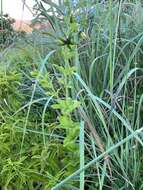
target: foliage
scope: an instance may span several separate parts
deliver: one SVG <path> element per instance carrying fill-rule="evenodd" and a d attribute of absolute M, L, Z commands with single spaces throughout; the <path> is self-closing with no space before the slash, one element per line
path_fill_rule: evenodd
<path fill-rule="evenodd" d="M 4 14 L 6 15 L 2 15 L 0 18 L 0 45 L 2 45 L 7 44 L 7 45 L 11 43 L 12 41 L 12 39 L 14 35 L 14 31 L 12 25 L 15 21 L 13 20 L 15 19 L 10 18 L 8 14 Z"/>
<path fill-rule="evenodd" d="M 11 190 L 23 190 L 27 189 L 34 190 L 55 190 L 59 189 L 64 190 L 103 189 L 142 189 L 142 148 L 143 144 L 142 137 L 142 102 L 143 98 L 142 93 L 142 54 L 143 50 L 142 43 L 142 6 L 140 2 L 121 1 L 117 2 L 113 1 L 92 1 L 87 0 L 71 1 L 59 1 L 59 5 L 49 0 L 36 1 L 35 10 L 37 11 L 35 20 L 46 21 L 50 23 L 51 27 L 37 31 L 16 43 L 12 49 L 8 49 L 4 54 L 0 62 L 0 137 L 1 141 L 0 150 L 0 188 Z"/>

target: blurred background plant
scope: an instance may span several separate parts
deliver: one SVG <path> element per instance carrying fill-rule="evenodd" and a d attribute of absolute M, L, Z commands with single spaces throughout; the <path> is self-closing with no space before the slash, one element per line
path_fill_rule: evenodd
<path fill-rule="evenodd" d="M 12 39 L 14 36 L 14 31 L 12 25 L 15 21 L 13 20 L 15 19 L 10 18 L 8 14 L 5 14 L 1 16 L 0 19 L 0 46 L 3 46 L 4 44 L 9 45 L 11 42 L 12 44 Z"/>

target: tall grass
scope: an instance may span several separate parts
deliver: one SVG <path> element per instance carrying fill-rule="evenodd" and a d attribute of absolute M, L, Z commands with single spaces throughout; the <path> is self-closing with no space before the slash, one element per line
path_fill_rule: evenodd
<path fill-rule="evenodd" d="M 33 32 L 33 34 L 26 39 L 26 46 L 22 47 L 25 43 L 17 45 L 15 48 L 20 47 L 23 53 L 23 59 L 17 58 L 14 50 L 13 54 L 8 53 L 7 57 L 1 63 L 8 61 L 15 70 L 22 75 L 12 80 L 19 80 L 20 86 L 15 85 L 13 88 L 17 89 L 17 93 L 23 96 L 12 111 L 12 102 L 8 93 L 4 94 L 6 98 L 1 97 L 2 106 L 1 111 L 1 126 L 8 125 L 6 119 L 13 127 L 13 133 L 18 134 L 18 139 L 16 143 L 16 157 L 12 160 L 16 166 L 15 173 L 13 171 L 4 167 L 6 164 L 9 169 L 12 164 L 7 161 L 7 157 L 2 153 L 1 158 L 6 160 L 1 166 L 1 171 L 2 187 L 22 189 L 30 188 L 33 189 L 57 190 L 84 189 L 118 189 L 142 189 L 142 147 L 143 143 L 142 136 L 142 102 L 143 98 L 142 93 L 142 49 L 143 9 L 140 1 L 98 1 L 80 0 L 76 2 L 70 1 L 59 1 L 58 5 L 53 1 L 43 0 L 39 1 L 35 0 L 37 15 L 36 19 L 41 20 L 48 21 L 51 27 L 43 30 Z M 20 167 L 22 168 L 17 186 L 14 185 L 15 179 L 12 181 L 13 174 L 17 176 Z M 31 155 L 31 161 L 26 158 L 29 151 Z M 31 51 L 30 56 L 25 50 L 27 47 Z M 4 127 L 2 134 L 8 135 Z M 26 175 L 30 176 L 32 180 L 27 180 Z M 9 177 L 4 171 L 8 171 Z M 25 105 L 20 104 L 26 101 Z M 13 139 L 10 143 L 14 143 Z M 36 184 L 35 179 L 38 179 Z"/>
<path fill-rule="evenodd" d="M 72 63 L 76 66 L 80 74 L 80 81 L 85 81 L 77 84 L 76 89 L 77 93 L 83 91 L 79 96 L 82 108 L 87 116 L 83 117 L 87 126 L 85 132 L 92 136 L 95 130 L 97 134 L 94 139 L 97 153 L 103 152 L 110 147 L 114 147 L 114 143 L 119 141 L 134 132 L 134 130 L 138 129 L 142 126 L 136 128 L 135 122 L 136 124 L 137 107 L 139 99 L 137 97 L 137 89 L 141 85 L 137 86 L 136 76 L 143 71 L 139 72 L 141 66 L 139 63 L 137 69 L 136 62 L 140 60 L 141 38 L 138 38 L 139 32 L 133 31 L 129 34 L 128 30 L 133 29 L 134 25 L 128 18 L 136 10 L 137 6 L 142 6 L 138 3 L 133 3 L 122 1 L 116 3 L 111 0 L 105 4 L 100 3 L 94 4 L 88 1 L 80 1 L 80 8 L 76 9 L 78 15 L 78 10 L 82 16 L 79 23 L 85 35 L 85 41 L 78 38 L 78 43 L 83 42 L 77 48 L 78 56 L 75 52 L 75 58 Z M 112 154 L 112 156 L 108 156 L 108 163 L 99 163 L 99 174 L 100 184 L 102 177 L 102 184 L 99 189 L 108 188 L 109 183 L 114 188 L 118 189 L 123 188 L 132 188 L 134 189 L 139 188 L 134 177 L 139 171 L 133 169 L 134 165 L 141 163 L 138 159 L 138 148 L 132 149 L 135 145 L 136 140 L 142 145 L 142 139 L 136 135 L 134 138 L 128 141 Z M 94 9 L 94 12 L 89 20 L 87 18 L 89 13 L 86 12 L 84 18 L 84 9 L 86 6 L 91 9 Z M 87 117 L 91 124 L 93 129 L 91 132 L 86 119 Z M 92 170 L 88 170 L 88 176 L 96 172 L 96 168 L 94 172 Z M 87 23 L 87 28 L 82 27 L 82 18 L 84 24 Z M 69 5 L 71 10 L 76 8 L 71 5 Z M 84 91 L 82 84 L 88 89 Z M 96 179 L 96 177 L 91 177 L 90 180 Z M 91 184 L 91 188 L 97 187 Z M 139 91 L 138 97 L 142 95 Z M 90 143 L 87 136 L 86 141 Z M 97 97 L 97 101 L 94 97 L 95 94 Z M 70 17 L 70 13 L 65 16 Z M 129 89 L 134 88 L 132 92 Z M 67 23 L 67 31 L 69 25 Z M 87 178 L 85 178 L 85 185 Z M 134 40 L 137 36 L 138 39 Z"/>

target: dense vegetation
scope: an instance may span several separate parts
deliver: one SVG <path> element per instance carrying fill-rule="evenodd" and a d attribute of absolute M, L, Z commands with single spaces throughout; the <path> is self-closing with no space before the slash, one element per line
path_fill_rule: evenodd
<path fill-rule="evenodd" d="M 143 73 L 142 65 L 143 49 L 143 8 L 140 1 L 131 1 L 127 0 L 113 1 L 98 1 L 90 0 L 68 1 L 61 2 L 60 0 L 58 5 L 49 0 L 35 0 L 35 4 L 34 8 L 36 16 L 33 22 L 50 22 L 50 27 L 36 31 L 15 42 L 14 46 L 3 49 L 0 53 L 0 161 L 0 188 L 4 190 L 82 190 L 86 189 L 93 190 L 106 190 L 110 189 L 117 190 L 129 190 L 127 189 L 139 190 L 143 190 L 143 167 L 142 163 L 143 159 L 142 107 Z"/>
<path fill-rule="evenodd" d="M 13 29 L 12 24 L 15 22 L 14 19 L 10 18 L 8 14 L 4 14 L 6 15 L 2 15 L 0 18 L 0 46 L 4 46 L 8 45 L 7 46 L 14 41 L 11 39 L 13 38 L 15 33 Z"/>

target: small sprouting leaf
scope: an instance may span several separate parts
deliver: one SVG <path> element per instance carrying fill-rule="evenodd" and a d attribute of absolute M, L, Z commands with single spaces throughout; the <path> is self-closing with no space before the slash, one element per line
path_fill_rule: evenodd
<path fill-rule="evenodd" d="M 69 99 L 63 100 L 58 100 L 60 101 L 56 104 L 55 104 L 51 106 L 55 109 L 60 109 L 63 115 L 67 115 L 71 113 L 77 108 L 80 106 L 80 102 L 76 100 L 72 100 L 70 97 Z"/>
<path fill-rule="evenodd" d="M 72 129 L 72 128 L 76 129 L 78 125 L 79 124 L 73 121 L 72 120 L 70 116 L 65 115 L 63 116 L 59 116 L 59 118 L 58 118 L 60 123 L 59 127 L 65 129 Z"/>

